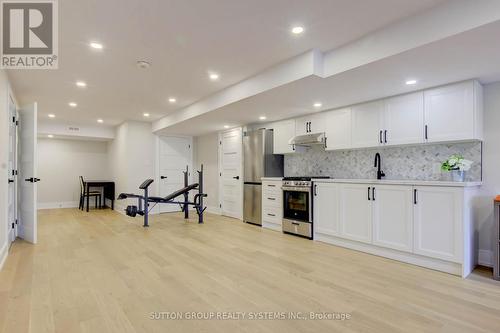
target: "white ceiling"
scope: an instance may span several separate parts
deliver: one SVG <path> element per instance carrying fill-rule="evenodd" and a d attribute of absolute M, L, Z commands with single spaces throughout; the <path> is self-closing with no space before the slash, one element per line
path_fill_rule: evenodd
<path fill-rule="evenodd" d="M 148 112 L 152 115 L 150 120 L 155 120 L 255 74 L 275 64 L 314 48 L 329 50 L 350 42 L 384 26 L 440 4 L 445 0 L 307 0 L 169 0 L 136 1 L 132 0 L 87 0 L 83 1 L 59 1 L 59 70 L 12 70 L 8 71 L 19 104 L 38 102 L 40 119 L 45 122 L 49 113 L 56 113 L 56 118 L 50 121 L 68 125 L 83 125 L 96 124 L 96 118 L 103 118 L 106 125 L 115 125 L 127 120 L 144 120 L 141 113 Z M 291 36 L 290 28 L 298 23 L 307 29 L 302 36 Z M 134 64 L 141 58 L 153 63 L 150 69 L 140 70 Z M 89 49 L 88 41 L 101 41 L 105 47 L 102 52 Z M 208 81 L 207 74 L 210 69 L 221 74 L 221 80 L 217 82 Z M 85 80 L 89 86 L 82 90 L 74 85 L 76 80 Z M 175 96 L 178 101 L 174 106 L 168 103 L 168 96 Z M 78 107 L 74 109 L 68 107 L 68 101 L 77 101 Z"/>
<path fill-rule="evenodd" d="M 176 124 L 161 131 L 162 134 L 175 134 L 196 135 L 223 130 L 223 125 L 236 126 L 253 123 L 262 115 L 268 116 L 265 123 L 320 111 L 313 107 L 313 103 L 319 101 L 323 103 L 322 111 L 380 98 L 473 78 L 478 78 L 483 84 L 500 80 L 500 67 L 497 62 L 500 57 L 500 45 L 497 41 L 500 34 L 500 20 L 463 33 L 432 43 L 326 78 L 310 76 L 228 105 L 202 115 Z M 410 77 L 418 79 L 418 84 L 414 86 L 405 86 L 405 79 Z"/>

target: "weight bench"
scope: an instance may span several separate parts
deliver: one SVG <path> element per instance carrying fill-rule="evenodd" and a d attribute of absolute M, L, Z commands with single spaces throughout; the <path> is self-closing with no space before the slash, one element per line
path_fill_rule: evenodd
<path fill-rule="evenodd" d="M 149 186 L 155 181 L 152 179 L 146 179 L 138 188 L 144 191 L 144 195 L 133 194 L 129 193 L 122 193 L 118 196 L 118 200 L 121 200 L 129 198 L 138 198 L 138 205 L 128 205 L 125 211 L 127 216 L 135 217 L 138 214 L 144 217 L 144 227 L 149 227 L 149 212 L 157 204 L 176 204 L 180 205 L 181 209 L 184 213 L 185 220 L 189 218 L 189 207 L 190 205 L 194 207 L 198 215 L 198 223 L 203 224 L 203 215 L 206 208 L 203 203 L 203 198 L 207 197 L 207 194 L 203 193 L 203 165 L 201 165 L 201 169 L 198 173 L 199 182 L 194 184 L 188 185 L 188 167 L 186 167 L 186 171 L 184 171 L 184 183 L 185 187 L 174 192 L 165 197 L 161 197 L 149 196 Z M 198 188 L 198 192 L 194 197 L 192 202 L 189 201 L 189 192 Z M 182 195 L 184 200 L 180 201 L 174 199 Z M 151 202 L 155 205 L 149 208 Z"/>

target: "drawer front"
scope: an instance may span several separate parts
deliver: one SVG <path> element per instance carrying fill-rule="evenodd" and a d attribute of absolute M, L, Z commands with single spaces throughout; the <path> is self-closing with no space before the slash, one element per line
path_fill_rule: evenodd
<path fill-rule="evenodd" d="M 272 194 L 278 195 L 278 194 L 282 193 L 282 191 L 281 187 L 282 183 L 280 182 L 263 182 L 263 193 Z"/>
<path fill-rule="evenodd" d="M 262 204 L 263 206 L 274 207 L 282 207 L 282 197 L 283 196 L 272 193 L 263 193 L 262 196 Z"/>
<path fill-rule="evenodd" d="M 282 217 L 281 207 L 274 207 L 264 206 L 262 210 L 262 216 L 263 220 L 268 220 L 274 223 L 279 223 L 277 222 L 278 220 L 280 224 L 281 223 Z"/>

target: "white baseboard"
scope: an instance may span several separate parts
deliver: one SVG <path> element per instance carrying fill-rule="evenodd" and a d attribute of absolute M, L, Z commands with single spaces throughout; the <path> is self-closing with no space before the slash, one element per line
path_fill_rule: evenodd
<path fill-rule="evenodd" d="M 0 250 L 0 271 L 1 271 L 4 265 L 7 258 L 8 252 L 7 241 L 2 247 Z"/>
<path fill-rule="evenodd" d="M 479 265 L 489 267 L 493 267 L 493 252 L 489 250 L 483 250 L 479 249 L 478 252 L 478 261 L 477 261 Z"/>
<path fill-rule="evenodd" d="M 207 206 L 206 208 L 206 212 L 213 214 L 220 215 L 221 215 L 221 211 L 219 207 L 215 206 Z"/>
<path fill-rule="evenodd" d="M 68 202 L 55 202 L 41 203 L 37 203 L 38 209 L 38 210 L 49 209 L 69 208 L 77 208 L 80 204 L 76 201 L 70 201 Z"/>

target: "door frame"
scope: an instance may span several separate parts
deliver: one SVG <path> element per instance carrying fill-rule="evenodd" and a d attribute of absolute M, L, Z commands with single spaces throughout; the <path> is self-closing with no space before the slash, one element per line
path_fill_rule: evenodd
<path fill-rule="evenodd" d="M 18 195 L 19 191 L 18 187 L 19 185 L 17 173 L 18 167 L 18 129 L 17 122 L 19 118 L 18 107 L 15 99 L 9 86 L 7 106 L 9 117 L 9 163 L 11 162 L 11 157 L 13 164 L 11 169 L 9 164 L 8 177 L 8 178 L 15 180 L 12 186 L 13 194 L 13 215 L 12 220 L 10 220 L 9 207 L 7 207 L 7 232 L 8 244 L 9 248 L 18 236 L 18 218 L 19 214 L 18 209 Z M 13 156 L 10 156 L 10 146 L 14 144 Z M 13 137 L 10 131 L 12 125 L 14 129 Z M 10 106 L 14 106 L 14 110 L 13 115 L 11 112 Z M 9 198 L 11 189 L 9 186 L 8 193 Z M 13 229 L 10 225 L 13 224 Z"/>
<path fill-rule="evenodd" d="M 224 194 L 223 190 L 222 171 L 223 168 L 222 163 L 222 138 L 224 133 L 231 132 L 235 130 L 239 130 L 241 138 L 243 138 L 243 127 L 237 127 L 235 128 L 229 129 L 222 131 L 218 132 L 218 167 L 219 179 L 218 183 L 219 193 L 219 214 L 223 216 L 223 210 L 222 205 Z M 240 168 L 241 172 L 240 179 L 240 197 L 242 201 L 240 207 L 240 211 L 238 215 L 237 219 L 243 221 L 243 198 L 244 194 L 243 175 L 244 170 L 243 169 L 244 165 L 243 142 L 241 142 L 241 149 Z"/>
<path fill-rule="evenodd" d="M 190 166 L 194 169 L 189 171 L 191 175 L 188 179 L 190 183 L 193 183 L 193 178 L 196 173 L 192 171 L 198 170 L 194 164 L 194 148 L 193 141 L 194 141 L 192 136 L 176 135 L 155 135 L 155 157 L 155 179 L 156 185 L 154 188 L 156 193 L 159 197 L 160 193 L 160 156 L 161 142 L 161 138 L 175 138 L 188 139 L 190 143 L 191 147 L 191 153 L 189 157 Z M 150 214 L 159 214 L 161 213 L 159 204 L 151 212 Z"/>

